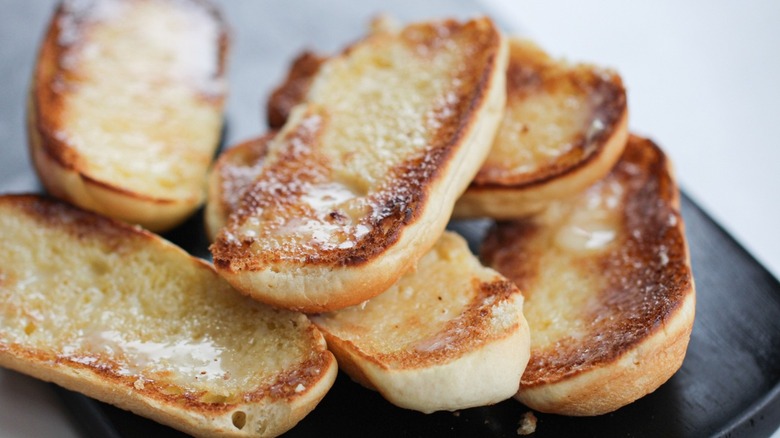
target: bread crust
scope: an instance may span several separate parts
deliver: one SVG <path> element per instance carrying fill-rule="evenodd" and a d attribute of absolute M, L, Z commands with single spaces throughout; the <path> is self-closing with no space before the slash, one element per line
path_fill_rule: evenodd
<path fill-rule="evenodd" d="M 52 195 L 84 208 L 156 231 L 165 231 L 179 224 L 201 205 L 205 199 L 204 185 L 208 161 L 218 145 L 225 94 L 224 82 L 228 44 L 227 27 L 218 10 L 207 1 L 189 0 L 183 2 L 151 1 L 106 2 L 90 5 L 95 9 L 63 1 L 55 11 L 41 46 L 32 80 L 27 109 L 27 127 L 30 152 L 35 168 L 46 190 Z M 195 29 L 207 19 L 216 30 L 213 40 L 208 41 L 215 53 L 213 71 L 200 77 L 197 71 L 179 73 L 203 80 L 203 84 L 192 84 L 190 97 L 201 106 L 198 118 L 210 111 L 209 121 L 193 120 L 201 131 L 205 125 L 214 127 L 198 139 L 208 151 L 186 152 L 193 144 L 179 144 L 183 141 L 172 134 L 149 134 L 150 142 L 161 142 L 161 155 L 173 150 L 190 155 L 192 176 L 184 179 L 172 176 L 175 186 L 189 188 L 173 192 L 161 186 L 144 187 L 116 178 L 116 174 L 135 171 L 121 168 L 127 163 L 111 163 L 119 168 L 112 173 L 96 170 L 91 154 L 83 147 L 94 148 L 102 145 L 84 144 L 80 134 L 76 133 L 74 123 L 87 123 L 93 116 L 84 112 L 99 110 L 77 108 L 72 99 L 80 93 L 85 81 L 112 74 L 87 71 L 81 63 L 86 46 L 103 48 L 110 42 L 97 40 L 94 29 L 110 27 L 119 22 L 116 9 L 124 8 L 121 12 L 150 4 L 164 13 L 192 15 L 187 29 Z M 97 119 L 92 127 L 77 129 L 103 130 L 104 148 L 116 148 L 117 154 L 122 154 L 120 137 L 134 132 L 135 126 L 118 128 L 125 120 L 115 120 L 116 126 Z M 154 101 L 156 89 L 165 89 L 166 84 L 188 81 L 182 78 L 170 79 L 162 69 L 158 78 L 149 80 L 145 85 L 150 88 L 147 98 Z M 108 87 L 124 92 L 141 83 L 126 84 L 118 82 Z M 127 53 L 127 67 L 139 60 L 131 57 L 142 54 Z M 193 50 L 186 44 L 197 44 L 191 41 L 181 46 L 182 51 Z M 117 75 L 116 81 L 128 80 L 128 74 Z M 106 95 L 103 100 L 110 103 L 116 96 Z M 185 103 L 183 107 L 166 111 L 184 110 L 191 103 Z M 207 47 L 198 47 L 194 49 L 209 52 Z"/>
<path fill-rule="evenodd" d="M 532 408 L 544 412 L 572 415 L 597 415 L 613 411 L 655 390 L 678 370 L 684 358 L 695 315 L 695 289 L 682 219 L 679 212 L 679 194 L 670 163 L 661 150 L 649 140 L 632 136 L 621 159 L 606 179 L 580 196 L 557 204 L 558 213 L 548 210 L 544 215 L 517 221 L 499 223 L 489 234 L 482 248 L 482 257 L 490 265 L 514 281 L 526 294 L 526 313 L 533 336 L 531 359 L 522 380 L 517 398 Z M 609 210 L 617 214 L 619 223 L 611 225 Z M 584 211 L 600 203 L 593 213 L 582 219 Z M 584 231 L 593 230 L 587 241 L 578 240 Z M 551 283 L 564 274 L 568 277 L 559 285 Z"/>
<path fill-rule="evenodd" d="M 209 174 L 207 191 L 208 195 L 204 213 L 204 218 L 206 233 L 210 241 L 214 241 L 221 228 L 225 226 L 231 212 L 239 207 L 239 203 L 247 188 L 260 174 L 262 164 L 267 153 L 268 144 L 277 133 L 271 132 L 262 136 L 249 139 L 229 148 L 218 156 Z"/>
<path fill-rule="evenodd" d="M 280 194 L 288 193 L 300 197 L 300 185 L 311 181 L 322 184 L 316 162 L 301 160 L 296 154 L 315 154 L 329 123 L 328 115 L 315 105 L 296 107 L 269 154 L 280 154 L 276 166 L 264 165 L 264 174 L 245 196 L 239 208 L 211 248 L 217 270 L 236 287 L 256 299 L 278 306 L 309 312 L 321 312 L 357 304 L 384 291 L 415 263 L 434 243 L 445 227 L 455 200 L 463 191 L 485 157 L 503 109 L 505 94 L 506 43 L 502 35 L 488 19 L 479 19 L 463 24 L 450 21 L 409 26 L 398 35 L 383 33 L 370 36 L 367 45 L 398 37 L 423 54 L 435 50 L 442 41 L 439 33 L 473 36 L 466 51 L 480 54 L 463 73 L 460 84 L 465 95 L 458 97 L 453 106 L 441 111 L 447 115 L 433 134 L 432 146 L 408 157 L 389 171 L 380 191 L 364 195 L 375 213 L 360 218 L 360 224 L 370 229 L 350 247 L 323 251 L 303 251 L 301 245 L 293 245 L 290 250 L 272 251 L 258 250 L 259 238 L 240 234 L 241 229 L 260 212 L 267 215 L 267 211 L 287 202 Z M 300 203 L 289 210 L 281 210 L 272 218 L 301 217 Z M 359 46 L 353 45 L 340 57 L 348 57 Z M 288 145 L 305 145 L 304 151 Z"/>
<path fill-rule="evenodd" d="M 268 126 L 272 129 L 279 129 L 283 127 L 290 115 L 293 108 L 305 100 L 312 81 L 327 58 L 310 51 L 304 51 L 293 60 L 287 75 L 283 82 L 275 88 L 269 97 L 266 108 Z"/>
<path fill-rule="evenodd" d="M 0 252 L 0 293 L 7 325 L 0 329 L 0 365 L 90 396 L 196 436 L 276 436 L 291 428 L 316 406 L 334 382 L 337 370 L 334 357 L 327 349 L 323 337 L 304 315 L 266 308 L 241 296 L 220 279 L 209 263 L 192 257 L 178 247 L 146 231 L 51 200 L 32 195 L 0 195 L 0 205 L 4 250 Z M 195 345 L 218 343 L 220 326 L 239 329 L 240 320 L 249 323 L 233 334 L 234 339 L 250 338 L 253 324 L 278 324 L 304 352 L 301 356 L 287 357 L 279 351 L 279 360 L 290 361 L 270 378 L 264 378 L 259 385 L 234 381 L 229 372 L 215 382 L 198 384 L 198 376 L 205 376 L 209 368 L 197 368 L 186 362 L 196 357 L 172 355 L 161 362 L 155 359 L 157 345 L 166 345 L 164 352 L 173 350 L 187 339 Z M 143 282 L 142 275 L 122 276 L 140 268 L 135 255 L 144 251 L 153 255 L 156 276 L 167 269 L 177 273 L 159 284 L 180 284 L 177 290 L 155 291 L 139 286 L 144 291 L 129 301 L 136 303 L 120 308 L 104 308 L 104 312 L 124 319 L 123 332 L 112 334 L 106 351 L 99 342 L 108 333 L 99 318 L 83 320 L 86 306 L 67 316 L 60 311 L 75 302 L 86 303 L 80 294 L 49 299 L 42 305 L 32 303 L 36 296 L 60 293 L 52 289 L 35 289 L 37 283 L 78 261 L 81 270 L 93 267 L 116 277 L 108 286 L 95 282 L 89 287 L 102 288 L 104 296 L 112 296 L 109 290 L 116 287 L 121 294 L 134 287 L 126 281 Z M 212 308 L 200 307 L 188 311 L 190 321 L 206 321 L 222 305 L 239 310 L 232 314 L 235 321 L 211 321 L 202 332 L 187 333 L 187 321 L 167 321 L 178 309 L 161 307 L 168 299 L 159 294 L 187 294 L 186 301 L 201 299 L 210 300 Z M 20 262 L 58 248 L 68 248 L 70 261 L 47 257 L 45 266 L 27 264 L 19 271 Z M 86 257 L 88 247 L 96 254 L 118 254 L 123 261 L 121 266 L 113 266 L 104 257 L 97 263 Z M 65 281 L 84 282 L 67 271 L 63 273 Z M 161 304 L 148 308 L 141 304 L 149 298 Z M 73 324 L 80 324 L 80 331 L 61 333 Z M 138 334 L 132 329 L 140 319 L 144 328 Z M 237 392 L 222 396 L 220 382 L 224 382 L 224 390 Z M 166 323 L 171 332 L 146 332 L 150 330 L 162 330 Z M 48 322 L 68 318 L 67 323 Z M 15 324 L 28 321 L 25 329 Z M 30 282 L 22 278 L 33 274 Z M 144 365 L 148 360 L 159 365 Z M 172 346 L 165 343 L 175 339 Z M 216 370 L 223 373 L 230 368 Z"/>

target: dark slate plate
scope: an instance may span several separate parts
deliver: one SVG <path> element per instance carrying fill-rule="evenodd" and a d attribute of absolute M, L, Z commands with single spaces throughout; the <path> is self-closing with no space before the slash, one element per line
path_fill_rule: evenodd
<path fill-rule="evenodd" d="M 683 197 L 683 208 L 697 288 L 697 314 L 692 337 L 682 369 L 656 392 L 611 414 L 590 418 L 575 418 L 538 414 L 537 437 L 581 436 L 680 437 L 717 436 L 769 436 L 780 424 L 780 284 L 688 197 Z M 482 12 L 477 1 L 406 0 L 383 4 L 376 1 L 350 2 L 343 0 L 325 2 L 268 0 L 261 2 L 224 2 L 224 12 L 233 29 L 234 45 L 230 69 L 232 94 L 228 104 L 225 144 L 231 144 L 264 131 L 263 104 L 272 86 L 281 78 L 290 59 L 305 47 L 327 52 L 335 50 L 362 34 L 368 18 L 379 12 L 389 12 L 403 20 L 445 16 L 466 17 Z M 516 437 L 519 420 L 528 409 L 512 400 L 488 407 L 426 415 L 393 407 L 376 394 L 351 382 L 346 376 L 340 375 L 334 387 L 319 406 L 287 435 L 292 436 L 479 436 Z M 53 6 L 52 0 L 31 2 L 0 0 L 0 78 L 0 193 L 41 190 L 28 161 L 23 126 L 24 97 L 36 49 Z M 179 432 L 66 390 L 57 390 L 87 437 L 182 436 Z M 165 236 L 197 256 L 208 256 L 200 215 Z M 451 227 L 468 237 L 473 248 L 477 248 L 487 222 L 454 222 Z"/>

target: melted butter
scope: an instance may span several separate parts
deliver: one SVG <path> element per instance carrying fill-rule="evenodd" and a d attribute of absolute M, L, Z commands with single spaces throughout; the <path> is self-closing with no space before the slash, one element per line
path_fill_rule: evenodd
<path fill-rule="evenodd" d="M 301 197 L 301 201 L 317 212 L 321 213 L 330 212 L 333 208 L 358 197 L 358 195 L 345 185 L 335 182 L 315 186 Z"/>
<path fill-rule="evenodd" d="M 432 337 L 417 342 L 414 346 L 414 350 L 428 353 L 440 350 L 445 350 L 454 348 L 453 344 L 462 336 L 464 330 L 460 328 L 456 328 L 452 330 L 440 333 Z"/>
<path fill-rule="evenodd" d="M 320 250 L 350 249 L 356 246 L 358 242 L 372 230 L 371 226 L 359 222 L 366 212 L 366 200 L 348 186 L 337 182 L 330 182 L 313 186 L 300 197 L 300 203 L 304 208 L 304 215 L 290 218 L 274 227 L 257 222 L 254 223 L 248 220 L 242 230 L 242 236 L 252 238 L 269 237 L 283 245 L 287 239 L 308 248 Z M 269 244 L 268 239 L 264 239 L 264 244 Z"/>
<path fill-rule="evenodd" d="M 199 87 L 204 94 L 217 96 L 225 93 L 225 82 L 218 78 L 219 37 L 220 31 L 219 24 L 205 8 L 183 2 L 142 2 L 132 5 L 128 2 L 116 0 L 69 0 L 64 3 L 65 11 L 58 22 L 59 30 L 57 43 L 64 47 L 74 47 L 61 60 L 61 66 L 67 69 L 79 66 L 81 62 L 93 63 L 110 62 L 120 52 L 144 55 L 134 57 L 133 62 L 124 64 L 129 79 L 167 75 L 174 81 L 188 81 Z M 105 32 L 105 37 L 88 39 L 89 44 L 81 44 L 86 25 L 106 25 L 99 32 Z M 135 83 L 130 79 L 127 84 Z"/>
<path fill-rule="evenodd" d="M 563 218 L 554 237 L 555 244 L 564 250 L 583 251 L 595 251 L 605 249 L 616 239 L 620 230 L 620 214 L 619 210 L 624 189 L 617 182 L 611 181 L 606 183 L 599 183 L 589 189 L 583 199 L 574 206 Z"/>
<path fill-rule="evenodd" d="M 607 224 L 597 223 L 593 223 L 584 226 L 580 225 L 571 225 L 563 227 L 556 235 L 556 243 L 562 248 L 579 251 L 586 250 L 595 250 L 604 248 L 613 241 L 616 235 L 616 230 L 612 229 Z"/>
<path fill-rule="evenodd" d="M 150 341 L 132 340 L 127 340 L 119 332 L 112 330 L 92 332 L 82 336 L 78 345 L 70 346 L 64 349 L 64 354 L 73 360 L 89 363 L 97 361 L 97 357 L 79 354 L 79 351 L 92 351 L 106 353 L 113 357 L 122 357 L 120 373 L 125 375 L 138 374 L 149 371 L 174 370 L 181 375 L 192 376 L 198 379 L 223 379 L 227 373 L 222 367 L 222 350 L 211 341 L 207 339 L 197 341 L 193 340 L 182 340 L 172 343 L 163 343 Z"/>

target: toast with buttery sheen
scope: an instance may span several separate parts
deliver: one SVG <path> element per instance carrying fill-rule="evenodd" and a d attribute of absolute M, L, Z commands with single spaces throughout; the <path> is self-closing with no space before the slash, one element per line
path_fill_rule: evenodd
<path fill-rule="evenodd" d="M 679 194 L 669 161 L 660 149 L 649 140 L 631 136 L 621 159 L 609 175 L 576 198 L 554 203 L 540 215 L 517 221 L 499 223 L 488 235 L 482 247 L 483 260 L 515 282 L 526 297 L 524 311 L 532 333 L 531 358 L 522 379 L 517 398 L 531 408 L 544 412 L 572 415 L 597 415 L 615 410 L 655 390 L 678 370 L 684 358 L 693 323 L 695 310 L 695 290 L 679 206 Z"/>
<path fill-rule="evenodd" d="M 430 251 L 420 260 L 416 271 L 405 275 L 387 291 L 361 304 L 336 311 L 313 316 L 312 320 L 325 336 L 328 346 L 337 358 L 341 369 L 362 385 L 376 390 L 395 405 L 428 413 L 441 410 L 454 410 L 490 405 L 509 398 L 515 394 L 529 357 L 529 330 L 523 314 L 523 296 L 516 286 L 493 270 L 482 266 L 472 254 L 463 238 L 454 233 L 445 232 Z"/>
<path fill-rule="evenodd" d="M 41 47 L 33 76 L 28 109 L 28 129 L 31 154 L 39 177 L 50 194 L 87 209 L 158 231 L 164 231 L 180 223 L 204 202 L 206 174 L 221 134 L 223 105 L 226 91 L 225 65 L 228 42 L 225 24 L 215 8 L 202 0 L 103 0 L 83 2 L 65 0 L 57 7 Z"/>
<path fill-rule="evenodd" d="M 197 436 L 277 436 L 290 428 L 315 407 L 334 382 L 337 366 L 321 334 L 303 314 L 271 308 L 241 295 L 216 274 L 209 263 L 188 256 L 183 250 L 146 231 L 37 196 L 6 195 L 0 197 L 0 338 L 0 365 L 94 397 Z"/>
<path fill-rule="evenodd" d="M 488 151 L 503 111 L 505 96 L 506 41 L 490 20 L 483 18 L 466 22 L 444 21 L 412 24 L 399 30 L 378 31 L 324 62 L 310 85 L 304 103 L 295 107 L 281 131 L 268 144 L 268 153 L 258 177 L 251 185 L 210 248 L 217 270 L 237 288 L 256 299 L 279 306 L 310 312 L 326 311 L 357 304 L 384 291 L 432 247 L 444 229 L 456 200 L 473 178 Z"/>
<path fill-rule="evenodd" d="M 552 58 L 530 41 L 512 40 L 510 44 L 510 58 L 507 76 L 507 105 L 503 120 L 490 154 L 472 183 L 456 205 L 454 212 L 455 217 L 474 217 L 485 216 L 500 219 L 518 218 L 541 211 L 551 200 L 564 198 L 578 193 L 605 176 L 620 157 L 628 138 L 626 93 L 620 77 L 617 73 L 587 64 L 570 64 Z"/>
<path fill-rule="evenodd" d="M 507 101 L 502 123 L 487 159 L 467 190 L 455 205 L 454 216 L 462 218 L 486 216 L 501 219 L 517 218 L 541 211 L 552 199 L 560 199 L 580 192 L 607 174 L 622 152 L 628 135 L 626 94 L 620 77 L 615 72 L 584 64 L 571 64 L 553 59 L 529 40 L 510 39 L 509 64 L 507 74 Z M 306 51 L 295 59 L 285 80 L 270 96 L 268 104 L 268 122 L 271 127 L 279 127 L 285 120 L 294 104 L 301 101 L 324 58 Z"/>
<path fill-rule="evenodd" d="M 514 285 L 492 270 L 482 267 L 459 236 L 445 231 L 431 251 L 421 258 L 415 271 L 407 273 L 387 291 L 358 305 L 312 317 L 314 322 L 324 334 L 342 369 L 363 385 L 376 390 L 397 406 L 426 412 L 460 409 L 491 404 L 513 396 L 518 388 L 521 374 L 528 360 L 530 342 L 528 328 L 522 313 L 522 295 Z M 206 224 L 210 233 L 224 224 L 245 188 L 262 164 L 269 135 L 247 141 L 228 150 L 219 157 L 210 177 Z"/>

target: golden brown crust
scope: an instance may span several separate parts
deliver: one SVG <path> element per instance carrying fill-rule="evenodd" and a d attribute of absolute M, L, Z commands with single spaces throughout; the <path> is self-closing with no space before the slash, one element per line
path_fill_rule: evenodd
<path fill-rule="evenodd" d="M 283 371 L 255 386 L 246 383 L 232 382 L 230 374 L 224 374 L 225 385 L 236 385 L 236 391 L 227 395 L 181 383 L 199 378 L 176 374 L 189 372 L 186 366 L 177 367 L 175 353 L 168 368 L 156 371 L 128 365 L 135 356 L 121 349 L 126 345 L 120 342 L 114 350 L 102 348 L 99 339 L 107 329 L 93 322 L 85 322 L 84 333 L 63 334 L 68 340 L 64 347 L 55 342 L 47 343 L 45 320 L 24 333 L 30 337 L 18 336 L 19 328 L 8 327 L 0 332 L 0 361 L 1 365 L 91 396 L 197 436 L 275 436 L 291 428 L 318 403 L 335 380 L 336 366 L 334 356 L 327 350 L 320 332 L 301 314 L 251 307 L 258 304 L 249 301 L 242 304 L 247 312 L 241 318 L 253 315 L 258 318 L 241 327 L 252 331 L 252 323 L 271 324 L 289 324 L 297 342 L 309 346 L 301 357 L 294 357 Z M 122 270 L 132 270 L 139 250 L 153 249 L 161 271 L 175 269 L 179 278 L 167 281 L 181 284 L 193 298 L 203 299 L 195 286 L 186 282 L 207 282 L 214 292 L 224 288 L 225 295 L 234 293 L 216 274 L 207 262 L 189 256 L 182 250 L 147 231 L 52 200 L 33 195 L 0 195 L 0 206 L 5 220 L 25 227 L 21 233 L 12 226 L 2 231 L 16 234 L 2 237 L 10 251 L 0 257 L 25 257 L 35 250 L 19 246 L 33 242 L 47 252 L 49 247 L 66 246 L 71 252 L 67 257 L 80 257 L 88 246 L 104 254 L 116 254 L 130 262 L 124 266 L 106 267 L 119 278 Z M 16 308 L 34 308 L 53 319 L 67 317 L 60 313 L 68 303 L 60 300 L 50 306 L 37 308 L 20 296 L 14 269 L 19 260 L 4 259 L 0 291 L 5 303 L 0 309 L 15 319 Z M 133 309 L 104 308 L 105 314 L 124 317 L 126 321 L 144 317 L 145 328 L 164 324 L 167 313 L 176 314 L 176 309 L 148 308 L 141 303 L 153 296 L 156 291 L 145 291 Z M 174 337 L 192 336 L 191 341 L 217 339 L 219 327 L 226 321 L 214 321 L 205 332 L 187 334 L 184 321 Z M 68 264 L 53 258 L 46 260 L 47 266 L 26 266 L 24 273 L 40 271 L 33 276 L 40 281 Z M 138 342 L 166 342 L 166 333 L 148 331 Z M 235 305 L 237 295 L 220 297 L 211 302 L 212 306 Z M 195 309 L 190 315 L 194 319 L 208 318 L 214 309 Z M 127 278 L 117 280 L 120 290 Z M 138 333 L 127 335 L 129 344 Z M 53 292 L 41 290 L 35 293 L 48 294 Z M 176 327 L 176 321 L 169 321 L 170 327 Z M 40 286 L 26 285 L 28 289 Z"/>
<path fill-rule="evenodd" d="M 465 352 L 472 351 L 479 345 L 487 343 L 507 334 L 506 332 L 497 333 L 490 325 L 491 321 L 486 318 L 490 313 L 491 308 L 498 302 L 508 301 L 513 295 L 519 293 L 515 284 L 500 277 L 488 282 L 474 278 L 472 281 L 474 290 L 478 292 L 473 296 L 464 310 L 456 319 L 451 320 L 436 336 L 446 340 L 447 348 L 423 349 L 405 349 L 391 352 L 373 351 L 365 351 L 351 341 L 339 338 L 329 331 L 327 323 L 317 322 L 328 320 L 314 319 L 315 323 L 323 334 L 330 345 L 335 344 L 345 345 L 338 349 L 348 348 L 354 355 L 383 369 L 400 369 L 409 370 L 424 368 L 454 360 Z M 426 321 L 417 321 L 419 325 L 424 325 Z M 365 386 L 372 387 L 365 382 Z M 358 377 L 363 373 L 357 373 Z"/>
<path fill-rule="evenodd" d="M 65 115 L 67 108 L 65 102 L 68 96 L 79 92 L 79 82 L 85 74 L 80 68 L 77 53 L 87 45 L 94 27 L 107 17 L 111 17 L 113 8 L 124 2 L 119 1 L 90 5 L 79 5 L 74 2 L 61 2 L 55 11 L 40 48 L 31 86 L 28 105 L 27 124 L 31 155 L 37 172 L 45 188 L 51 195 L 88 209 L 133 223 L 139 223 L 154 231 L 163 231 L 171 228 L 182 221 L 203 202 L 203 194 L 197 191 L 186 197 L 168 197 L 128 187 L 93 172 L 82 154 L 68 136 Z M 214 80 L 221 80 L 225 74 L 229 40 L 227 26 L 217 8 L 206 0 L 189 0 L 176 7 L 196 8 L 206 13 L 219 29 L 215 41 L 218 65 L 214 68 Z M 193 86 L 193 93 L 213 107 L 214 111 L 221 112 L 225 98 L 224 91 L 217 91 L 215 87 L 201 89 Z"/>
<path fill-rule="evenodd" d="M 293 60 L 286 78 L 271 94 L 266 105 L 268 124 L 271 129 L 280 129 L 287 120 L 293 107 L 304 101 L 309 89 L 311 82 L 326 58 L 309 51 L 304 51 Z"/>
<path fill-rule="evenodd" d="M 580 295 L 586 293 L 598 302 L 581 309 L 578 318 L 588 322 L 581 332 L 564 337 L 542 349 L 532 347 L 532 358 L 523 377 L 520 393 L 537 390 L 540 398 L 549 397 L 555 386 L 575 379 L 605 369 L 610 371 L 616 383 L 618 374 L 625 380 L 625 391 L 636 391 L 629 395 L 614 394 L 607 398 L 612 404 L 594 407 L 604 387 L 587 386 L 579 396 L 567 394 L 545 402 L 544 410 L 586 416 L 615 409 L 653 390 L 674 373 L 682 361 L 693 321 L 694 286 L 679 207 L 679 195 L 668 160 L 660 149 L 648 140 L 632 136 L 622 158 L 602 184 L 618 184 L 622 189 L 620 204 L 620 229 L 609 249 L 595 255 L 573 258 L 572 267 L 584 272 L 594 272 L 603 282 L 598 290 L 575 292 Z M 534 299 L 537 288 L 547 277 L 541 278 L 542 249 L 535 242 L 552 225 L 537 217 L 511 222 L 500 222 L 489 234 L 482 248 L 482 255 L 486 262 L 514 281 L 526 295 L 528 308 L 535 305 L 546 306 L 546 294 Z M 619 364 L 631 355 L 642 356 L 641 366 L 627 373 Z M 646 379 L 653 375 L 658 376 L 644 387 L 637 385 L 631 390 L 633 380 Z M 529 318 L 532 332 L 543 327 L 535 327 L 533 319 Z M 660 357 L 659 350 L 670 349 Z"/>
<path fill-rule="evenodd" d="M 267 153 L 267 145 L 277 133 L 271 132 L 265 135 L 247 140 L 229 148 L 220 155 L 210 171 L 207 191 L 208 195 L 204 216 L 207 235 L 211 242 L 215 239 L 219 231 L 227 222 L 230 212 L 238 208 L 239 203 L 245 192 L 246 187 L 250 185 L 259 174 L 264 159 Z"/>
<path fill-rule="evenodd" d="M 450 199 L 460 193 L 473 172 L 470 168 L 481 159 L 463 160 L 466 155 L 483 156 L 487 150 L 484 143 L 493 134 L 495 108 L 503 105 L 503 69 L 505 44 L 501 35 L 486 18 L 461 24 L 453 21 L 410 25 L 397 35 L 373 35 L 371 42 L 399 38 L 413 56 L 426 56 L 450 39 L 464 45 L 458 49 L 472 61 L 450 75 L 446 98 L 436 102 L 428 117 L 436 122 L 424 144 L 386 171 L 377 190 L 365 194 L 361 188 L 347 187 L 351 199 L 361 199 L 368 214 L 350 220 L 338 209 L 322 215 L 302 200 L 311 191 L 329 184 L 334 164 L 324 157 L 322 139 L 334 115 L 316 105 L 302 106 L 268 148 L 275 158 L 264 165 L 263 173 L 247 192 L 225 228 L 211 247 L 215 265 L 236 287 L 261 300 L 310 312 L 321 311 L 358 303 L 385 290 L 431 246 L 445 225 Z M 283 218 L 294 218 L 297 223 L 311 222 L 322 228 L 350 227 L 365 230 L 344 245 L 310 245 L 297 242 L 275 246 L 272 250 L 259 249 L 290 222 Z M 295 298 L 295 294 L 271 298 L 264 293 L 277 287 L 258 277 L 271 275 L 268 270 L 295 271 L 302 276 L 302 268 L 316 271 L 311 277 L 324 273 L 341 277 L 334 282 L 322 278 L 316 288 L 337 287 L 344 290 L 313 295 L 305 290 L 300 292 L 304 297 Z M 262 234 L 242 235 L 239 231 L 254 219 L 263 224 Z M 357 46 L 351 46 L 341 57 L 348 57 Z M 410 229 L 427 228 L 424 234 Z M 351 239 L 350 234 L 338 238 Z M 434 215 L 433 208 L 442 210 Z"/>

